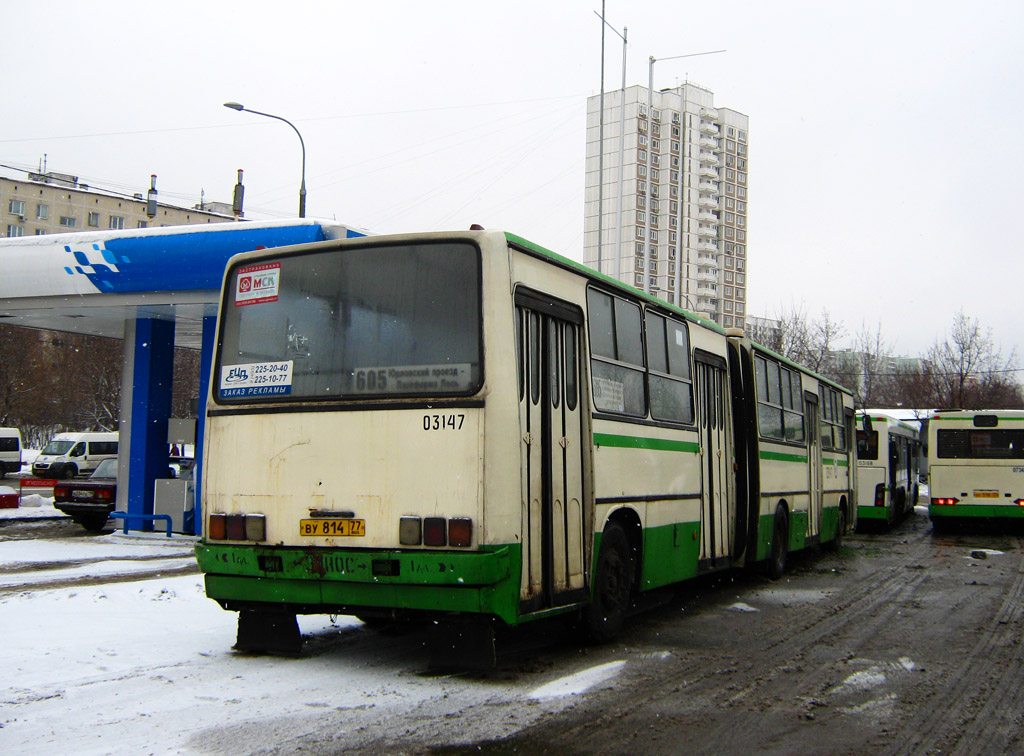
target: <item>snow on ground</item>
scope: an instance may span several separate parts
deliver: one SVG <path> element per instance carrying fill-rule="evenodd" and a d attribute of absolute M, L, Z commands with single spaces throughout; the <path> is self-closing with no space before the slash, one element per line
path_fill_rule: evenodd
<path fill-rule="evenodd" d="M 9 756 L 36 754 L 179 754 L 263 754 L 314 751 L 309 732 L 333 754 L 348 745 L 378 741 L 467 742 L 510 735 L 547 714 L 574 705 L 580 696 L 622 674 L 625 663 L 572 655 L 545 672 L 485 679 L 424 674 L 428 655 L 418 634 L 373 631 L 352 617 L 298 617 L 307 648 L 299 659 L 232 652 L 238 617 L 205 597 L 201 575 L 191 575 L 87 586 L 0 591 L 0 753 Z M 119 559 L 122 573 L 154 563 L 140 558 L 161 555 L 170 563 L 182 563 L 192 541 L 116 534 L 86 539 L 0 541 L 0 576 L 15 569 L 20 580 L 54 573 L 43 565 L 80 559 Z"/>

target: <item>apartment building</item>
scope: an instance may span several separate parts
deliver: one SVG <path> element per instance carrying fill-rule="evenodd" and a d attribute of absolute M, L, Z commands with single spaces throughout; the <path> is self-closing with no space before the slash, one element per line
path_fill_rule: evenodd
<path fill-rule="evenodd" d="M 604 95 L 603 151 L 601 147 L 600 96 L 588 98 L 584 263 L 604 273 L 727 327 L 743 327 L 747 316 L 748 116 L 731 109 L 714 106 L 714 93 L 690 82 L 677 87 L 653 92 L 636 85 Z"/>
<path fill-rule="evenodd" d="M 148 216 L 146 195 L 140 193 L 128 197 L 95 190 L 82 183 L 73 175 L 47 172 L 43 173 L 28 173 L 23 179 L 0 175 L 0 228 L 5 236 L 11 237 L 94 230 L 139 228 L 233 221 L 230 204 L 214 203 L 201 209 L 177 207 L 157 202 L 153 217 Z"/>

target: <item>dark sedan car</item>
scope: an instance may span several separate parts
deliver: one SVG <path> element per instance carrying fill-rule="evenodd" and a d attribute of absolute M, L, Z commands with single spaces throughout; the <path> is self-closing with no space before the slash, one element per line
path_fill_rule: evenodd
<path fill-rule="evenodd" d="M 90 477 L 84 480 L 60 481 L 54 488 L 54 507 L 68 515 L 77 523 L 91 531 L 100 531 L 107 522 L 110 513 L 115 509 L 118 465 L 118 459 L 106 459 L 100 463 Z"/>

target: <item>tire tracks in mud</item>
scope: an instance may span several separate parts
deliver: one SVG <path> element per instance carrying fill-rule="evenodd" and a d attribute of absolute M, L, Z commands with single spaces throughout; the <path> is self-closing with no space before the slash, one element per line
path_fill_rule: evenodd
<path fill-rule="evenodd" d="M 1015 577 L 994 617 L 985 624 L 976 643 L 944 678 L 939 692 L 920 708 L 926 715 L 911 723 L 901 732 L 901 743 L 895 752 L 915 756 L 926 754 L 948 754 L 952 756 L 983 756 L 1020 752 L 1022 716 L 1024 709 L 1024 646 L 1022 642 L 1021 621 L 1024 616 L 1024 554 L 1020 537 L 1014 539 L 1018 558 Z"/>

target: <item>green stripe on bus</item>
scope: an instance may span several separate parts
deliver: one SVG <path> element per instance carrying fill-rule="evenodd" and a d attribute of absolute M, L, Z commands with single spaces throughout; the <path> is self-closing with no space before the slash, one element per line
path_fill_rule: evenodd
<path fill-rule="evenodd" d="M 700 453 L 700 443 L 652 438 L 595 433 L 593 439 L 596 446 L 606 446 L 611 447 L 694 453 Z"/>
<path fill-rule="evenodd" d="M 806 464 L 808 461 L 808 457 L 804 455 L 767 451 L 761 451 L 759 454 L 760 459 L 764 460 L 790 462 L 794 462 Z"/>

